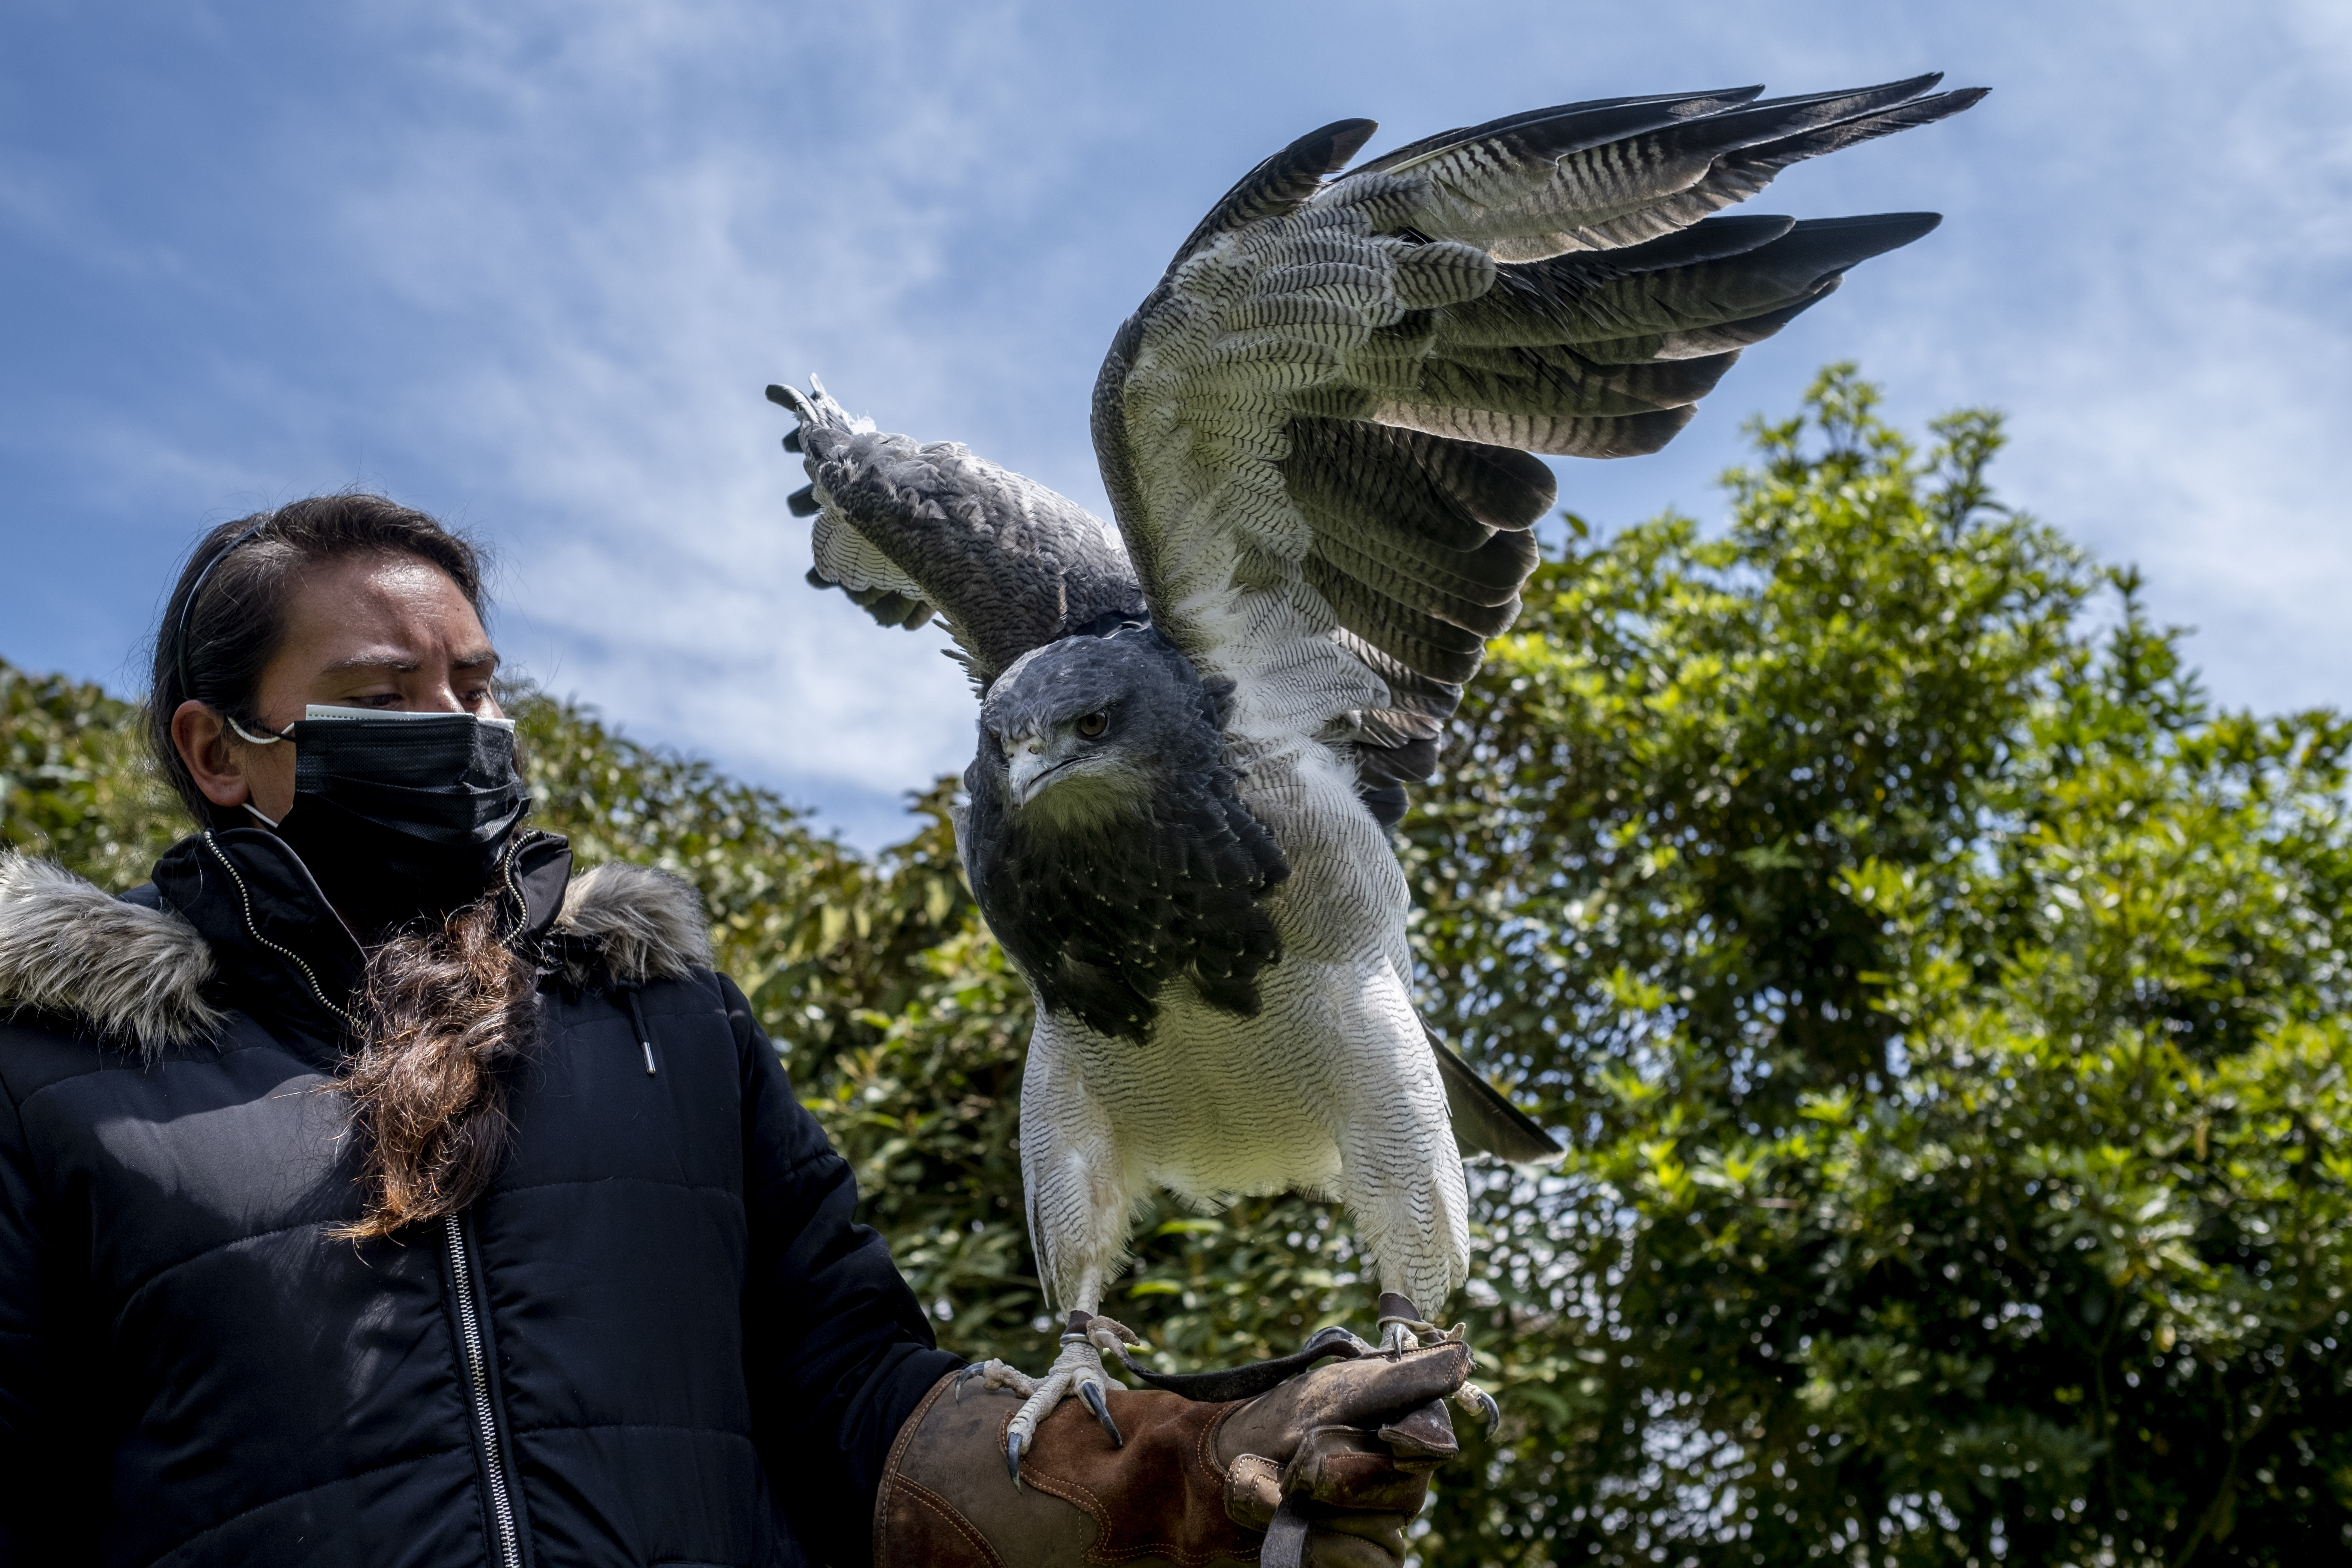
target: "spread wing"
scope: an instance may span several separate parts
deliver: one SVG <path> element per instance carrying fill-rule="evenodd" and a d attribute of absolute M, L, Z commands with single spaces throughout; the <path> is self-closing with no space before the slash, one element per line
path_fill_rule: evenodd
<path fill-rule="evenodd" d="M 1925 97 L 1933 76 L 1856 91 L 1757 101 L 1760 89 L 1611 100 L 1541 110 L 1418 142 L 1333 179 L 1374 130 L 1369 121 L 1342 121 L 1306 136 L 1252 172 L 1204 219 L 1112 346 L 1096 387 L 1093 430 L 1106 483 L 1156 624 L 1203 672 L 1236 685 L 1228 733 L 1244 744 L 1306 733 L 1353 746 L 1375 810 L 1402 810 L 1401 783 L 1427 776 L 1441 728 L 1491 637 L 1510 626 L 1538 553 L 1529 530 L 1555 499 L 1551 471 L 1529 453 L 1604 458 L 1656 451 L 1738 355 L 1833 289 L 1845 268 L 1932 228 L 1931 214 L 1816 221 L 1706 216 L 1759 190 L 1788 163 L 1960 111 L 1983 95 L 1976 89 Z"/>
<path fill-rule="evenodd" d="M 767 396 L 793 412 L 800 424 L 784 447 L 803 456 L 811 484 L 790 499 L 795 515 L 814 516 L 813 585 L 840 588 L 882 624 L 917 629 L 937 618 L 950 631 L 982 690 L 1025 651 L 1076 631 L 1146 615 L 1131 566 L 1108 529 L 1090 513 L 1056 493 L 948 443 L 928 444 L 875 431 L 869 421 L 854 420 L 813 381 L 811 393 L 771 385 Z"/>

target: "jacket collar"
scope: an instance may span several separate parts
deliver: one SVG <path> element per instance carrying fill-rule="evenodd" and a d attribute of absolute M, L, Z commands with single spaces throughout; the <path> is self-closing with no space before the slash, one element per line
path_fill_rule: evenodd
<path fill-rule="evenodd" d="M 220 971 L 206 990 L 222 1004 L 289 1026 L 299 1034 L 341 1044 L 360 1029 L 356 999 L 365 963 L 364 950 L 322 894 L 308 868 L 282 838 L 255 826 L 201 832 L 176 844 L 155 866 L 152 884 L 161 905 L 183 916 L 200 933 Z M 534 952 L 559 914 L 571 860 L 567 843 L 554 835 L 534 834 L 519 845 L 508 867 L 503 903 L 513 926 L 509 941 L 520 952 Z"/>
<path fill-rule="evenodd" d="M 155 881 L 116 899 L 56 866 L 0 851 L 0 1017 L 21 1008 L 63 1016 L 121 1045 L 152 1056 L 168 1046 L 199 1044 L 215 1037 L 230 1008 L 251 1012 L 340 1048 L 364 957 L 298 858 L 278 837 L 255 827 L 196 835 L 174 847 L 156 866 Z M 570 879 L 570 848 L 561 837 L 541 834 L 518 849 L 509 890 L 520 911 L 517 946 L 538 951 L 573 985 L 635 986 L 709 967 L 713 960 L 700 900 L 680 878 L 646 868 L 611 863 Z"/>
<path fill-rule="evenodd" d="M 158 905 L 194 927 L 215 963 L 206 998 L 332 1043 L 356 1031 L 354 997 L 364 965 L 363 950 L 321 896 L 307 868 L 284 842 L 260 828 L 237 828 L 195 834 L 175 845 L 155 865 L 152 884 Z"/>

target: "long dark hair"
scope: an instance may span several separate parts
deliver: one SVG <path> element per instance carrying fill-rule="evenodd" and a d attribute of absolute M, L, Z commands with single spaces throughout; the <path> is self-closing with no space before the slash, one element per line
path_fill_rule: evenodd
<path fill-rule="evenodd" d="M 536 1031 L 536 967 L 499 940 L 500 910 L 494 894 L 431 927 L 403 927 L 369 946 L 362 989 L 363 1033 L 337 1087 L 348 1097 L 360 1150 L 363 1214 L 339 1233 L 352 1237 L 387 1235 L 411 1223 L 463 1211 L 488 1186 L 508 1146 L 506 1068 L 526 1053 Z M 283 644 L 293 588 L 309 567 L 362 554 L 416 557 L 445 572 L 480 616 L 487 611 L 479 549 L 425 513 L 362 491 L 313 497 L 215 527 L 201 539 L 184 565 L 156 635 L 146 730 L 158 765 L 202 828 L 243 822 L 223 815 L 203 795 L 171 736 L 172 715 L 191 697 L 251 730 L 262 723 L 256 707 L 262 674 Z"/>
<path fill-rule="evenodd" d="M 486 899 L 432 928 L 404 930 L 371 949 L 365 980 L 366 1035 L 338 1083 L 352 1103 L 352 1124 L 361 1142 L 363 1215 L 336 1233 L 348 1237 L 388 1235 L 411 1223 L 463 1211 L 487 1188 L 506 1152 L 512 1131 L 506 1111 L 509 1069 L 525 1057 L 537 1031 L 536 970 L 500 941 L 497 901 Z"/>

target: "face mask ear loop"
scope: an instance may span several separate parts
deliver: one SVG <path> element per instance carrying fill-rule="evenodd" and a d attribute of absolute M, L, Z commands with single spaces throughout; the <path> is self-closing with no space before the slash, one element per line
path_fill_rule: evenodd
<path fill-rule="evenodd" d="M 238 737 L 254 745 L 265 745 L 277 743 L 289 738 L 282 734 L 255 735 L 231 716 L 226 720 L 228 726 Z M 262 813 L 249 800 L 238 804 L 253 816 L 273 830 L 278 826 L 278 821 Z"/>
<path fill-rule="evenodd" d="M 257 745 L 273 744 L 290 738 L 283 734 L 257 735 L 247 730 L 232 717 L 226 720 L 230 729 L 239 737 L 249 743 Z"/>

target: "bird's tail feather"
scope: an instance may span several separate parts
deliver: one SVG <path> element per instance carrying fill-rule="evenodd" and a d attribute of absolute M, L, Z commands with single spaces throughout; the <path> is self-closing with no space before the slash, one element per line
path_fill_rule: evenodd
<path fill-rule="evenodd" d="M 1481 1077 L 1468 1063 L 1433 1036 L 1431 1039 L 1447 1097 L 1455 1140 L 1465 1155 L 1487 1153 L 1511 1164 L 1548 1163 L 1563 1154 L 1563 1147 Z"/>

